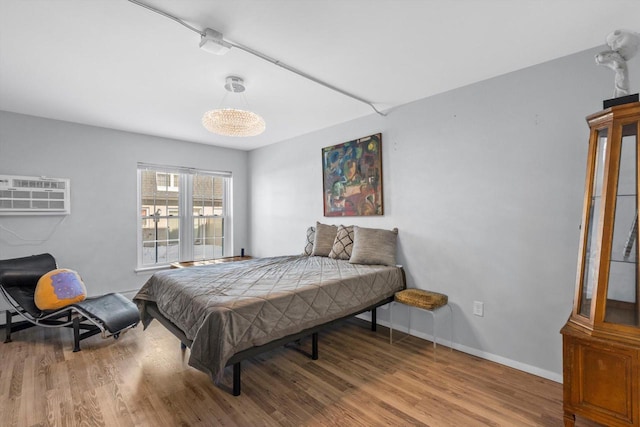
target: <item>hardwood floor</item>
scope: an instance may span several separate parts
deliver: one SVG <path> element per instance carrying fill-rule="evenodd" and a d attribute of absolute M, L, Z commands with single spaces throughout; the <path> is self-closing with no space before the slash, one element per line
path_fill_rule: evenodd
<path fill-rule="evenodd" d="M 178 340 L 155 321 L 146 332 L 140 326 L 116 340 L 93 337 L 82 341 L 82 352 L 72 353 L 72 330 L 34 328 L 13 334 L 13 343 L 0 344 L 0 424 L 4 426 L 269 426 L 376 426 L 380 425 L 483 426 L 562 426 L 562 385 L 440 346 L 434 361 L 430 342 L 410 337 L 392 346 L 388 345 L 388 329 L 380 327 L 377 333 L 371 332 L 365 322 L 355 319 L 320 332 L 320 360 L 313 361 L 293 348 L 281 348 L 243 362 L 242 395 L 235 397 L 213 384 L 207 376 L 187 365 L 188 351 L 181 352 Z M 223 387 L 231 387 L 231 370 L 227 368 Z M 310 352 L 310 340 L 303 340 L 300 348 Z M 596 425 L 579 419 L 576 426 Z"/>

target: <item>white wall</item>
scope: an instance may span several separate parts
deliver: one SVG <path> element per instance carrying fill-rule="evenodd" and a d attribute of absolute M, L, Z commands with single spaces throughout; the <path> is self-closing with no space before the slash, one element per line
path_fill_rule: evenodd
<path fill-rule="evenodd" d="M 588 133 L 585 116 L 602 109 L 602 101 L 613 94 L 613 72 L 595 65 L 593 55 L 601 49 L 593 49 L 399 107 L 384 117 L 372 115 L 251 152 L 249 160 L 251 172 L 251 244 L 253 255 L 264 256 L 302 252 L 306 227 L 317 221 L 399 229 L 399 262 L 405 266 L 409 286 L 448 293 L 454 312 L 454 346 L 459 349 L 560 381 L 562 368 L 561 337 L 559 331 L 570 313 L 574 289 Z M 383 147 L 384 217 L 323 218 L 321 148 L 382 131 Z M 412 326 L 420 324 L 418 336 L 431 333 L 430 320 L 414 309 Z M 472 315 L 473 301 L 484 301 L 485 317 Z M 638 91 L 638 74 L 632 74 L 632 89 Z M 406 323 L 406 311 L 399 311 L 398 317 Z M 384 324 L 388 314 L 383 310 L 379 317 Z"/>
<path fill-rule="evenodd" d="M 211 170 L 232 171 L 233 178 L 234 253 L 239 253 L 241 248 L 248 248 L 248 189 L 247 168 L 248 154 L 242 151 L 70 123 L 4 112 L 0 112 L 0 174 L 71 178 L 71 214 L 67 216 L 32 216 L 28 217 L 0 216 L 0 259 L 4 259 L 48 252 L 55 256 L 59 266 L 77 270 L 82 276 L 90 295 L 98 295 L 110 292 L 121 292 L 130 296 L 141 287 L 151 273 L 136 274 L 137 214 L 137 162 L 191 167 Z"/>

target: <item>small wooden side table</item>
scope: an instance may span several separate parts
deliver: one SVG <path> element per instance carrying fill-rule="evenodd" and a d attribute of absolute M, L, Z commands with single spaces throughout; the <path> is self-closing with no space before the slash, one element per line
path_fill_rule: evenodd
<path fill-rule="evenodd" d="M 171 268 L 184 268 L 196 266 L 200 266 L 216 264 L 231 262 L 242 261 L 252 259 L 252 256 L 231 256 L 221 258 L 204 260 L 196 261 L 191 261 L 175 262 L 170 264 Z"/>

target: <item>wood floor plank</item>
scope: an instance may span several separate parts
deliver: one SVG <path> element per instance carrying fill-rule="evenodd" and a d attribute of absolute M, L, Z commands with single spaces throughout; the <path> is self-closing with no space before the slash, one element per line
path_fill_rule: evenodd
<path fill-rule="evenodd" d="M 420 426 L 562 426 L 562 388 L 560 384 L 438 345 L 435 361 L 431 343 L 414 337 L 389 345 L 386 327 L 372 333 L 365 322 L 355 319 L 330 327 L 320 333 L 320 359 L 314 361 L 300 352 L 310 352 L 310 339 L 304 339 L 289 348 L 279 348 L 242 362 L 242 396 L 235 397 L 230 394 L 231 368 L 226 368 L 222 386 L 216 386 L 207 375 L 188 366 L 189 350 L 181 351 L 178 340 L 155 321 L 146 331 L 137 328 L 115 340 L 103 340 L 97 336 L 82 341 L 82 352 L 74 353 L 72 333 L 67 329 L 42 330 L 35 328 L 14 333 L 12 343 L 0 344 L 0 424 L 10 426 L 227 426 Z M 578 418 L 577 427 L 597 425 Z"/>
<path fill-rule="evenodd" d="M 295 372 L 295 384 L 304 386 L 305 392 L 319 403 L 320 409 L 328 420 L 328 425 L 342 425 L 359 426 L 370 426 L 375 424 L 376 419 L 365 412 L 362 407 L 358 407 L 343 399 L 345 390 L 349 390 L 351 385 L 342 380 L 322 367 L 315 361 L 308 361 L 300 365 L 302 371 L 298 367 L 299 357 L 294 361 L 289 359 L 291 353 L 284 353 L 283 358 L 273 359 L 270 363 L 282 365 L 284 369 L 290 369 Z M 283 360 L 288 361 L 289 365 L 283 364 Z"/>

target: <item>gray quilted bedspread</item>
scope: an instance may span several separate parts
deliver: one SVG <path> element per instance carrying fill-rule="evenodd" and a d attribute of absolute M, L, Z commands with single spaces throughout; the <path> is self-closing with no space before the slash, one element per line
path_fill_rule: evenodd
<path fill-rule="evenodd" d="M 360 311 L 392 295 L 405 287 L 402 271 L 397 267 L 351 264 L 347 261 L 330 259 L 325 257 L 290 256 L 257 259 L 206 266 L 169 270 L 156 273 L 147 281 L 134 298 L 140 309 L 145 328 L 152 319 L 145 311 L 145 303 L 152 300 L 162 314 L 182 330 L 192 342 L 189 364 L 209 374 L 214 380 L 218 380 L 228 360 L 236 353 Z"/>

